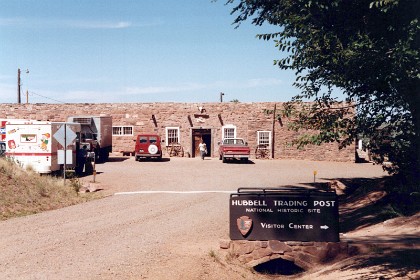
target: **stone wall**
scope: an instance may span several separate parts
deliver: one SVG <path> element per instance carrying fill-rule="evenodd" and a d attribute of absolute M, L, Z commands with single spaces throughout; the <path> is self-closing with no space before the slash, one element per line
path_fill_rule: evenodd
<path fill-rule="evenodd" d="M 297 159 L 343 161 L 355 161 L 355 145 L 339 150 L 337 143 L 330 143 L 319 146 L 308 146 L 301 151 L 289 145 L 298 134 L 287 129 L 287 119 L 273 121 L 273 114 L 268 114 L 263 110 L 272 110 L 276 104 L 279 109 L 281 102 L 274 103 L 268 102 L 256 103 L 226 102 L 224 103 L 110 103 L 53 104 L 0 104 L 0 118 L 22 118 L 38 120 L 66 121 L 67 117 L 73 115 L 94 115 L 105 114 L 113 116 L 113 126 L 133 126 L 133 136 L 113 136 L 113 152 L 129 152 L 134 151 L 134 140 L 136 135 L 140 133 L 151 132 L 159 134 L 164 140 L 166 136 L 166 127 L 179 127 L 180 135 L 180 142 L 184 149 L 186 155 L 194 155 L 193 146 L 193 130 L 208 129 L 211 133 L 211 156 L 218 157 L 218 143 L 222 137 L 222 127 L 226 125 L 236 126 L 237 136 L 245 139 L 251 148 L 251 157 L 253 157 L 257 146 L 257 131 L 270 131 L 275 134 L 274 143 L 274 159 Z"/>
<path fill-rule="evenodd" d="M 298 266 L 305 270 L 309 270 L 319 264 L 331 261 L 340 257 L 351 255 L 355 248 L 349 246 L 348 242 L 317 242 L 281 241 L 276 240 L 260 241 L 234 240 L 220 240 L 220 248 L 223 249 L 228 250 L 231 256 L 237 259 L 242 263 L 249 267 L 254 267 L 260 264 L 268 262 L 280 258 L 294 263 Z"/>

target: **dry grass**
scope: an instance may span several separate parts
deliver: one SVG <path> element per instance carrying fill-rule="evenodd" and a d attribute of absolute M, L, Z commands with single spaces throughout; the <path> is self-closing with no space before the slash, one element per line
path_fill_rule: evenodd
<path fill-rule="evenodd" d="M 88 201 L 101 197 L 96 193 L 79 194 L 77 191 L 79 188 L 79 183 L 76 179 L 66 180 L 66 186 L 63 179 L 50 176 L 41 176 L 31 170 L 23 170 L 15 164 L 3 158 L 0 158 L 0 220 L 4 220 L 15 217 L 38 213 L 44 211 L 56 209 Z"/>

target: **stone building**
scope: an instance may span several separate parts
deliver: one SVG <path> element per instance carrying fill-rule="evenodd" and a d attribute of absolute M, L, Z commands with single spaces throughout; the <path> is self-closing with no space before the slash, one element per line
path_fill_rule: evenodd
<path fill-rule="evenodd" d="M 0 118 L 23 118 L 36 120 L 65 121 L 68 116 L 81 115 L 96 115 L 105 114 L 113 116 L 113 152 L 126 154 L 134 151 L 134 140 L 137 134 L 150 132 L 159 134 L 163 140 L 164 156 L 168 156 L 171 148 L 171 143 L 178 143 L 183 152 L 177 156 L 194 157 L 198 156 L 198 142 L 202 137 L 207 145 L 210 157 L 218 157 L 218 144 L 224 137 L 235 137 L 244 138 L 248 143 L 251 149 L 251 158 L 255 158 L 255 153 L 262 151 L 256 147 L 265 147 L 264 152 L 267 158 L 284 159 L 297 159 L 343 161 L 355 161 L 355 145 L 339 150 L 337 143 L 328 143 L 317 146 L 311 145 L 299 150 L 289 144 L 299 133 L 287 130 L 288 119 L 276 119 L 273 114 L 269 114 L 266 110 L 273 110 L 275 106 L 280 109 L 281 102 L 242 103 L 238 102 L 212 103 L 111 103 L 37 104 L 0 104 Z"/>

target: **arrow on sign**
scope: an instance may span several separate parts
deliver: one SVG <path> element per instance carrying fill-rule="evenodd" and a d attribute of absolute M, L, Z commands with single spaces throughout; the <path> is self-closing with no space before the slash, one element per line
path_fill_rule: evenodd
<path fill-rule="evenodd" d="M 327 225 L 323 225 L 325 226 L 320 226 L 320 228 L 325 230 L 329 228 Z"/>

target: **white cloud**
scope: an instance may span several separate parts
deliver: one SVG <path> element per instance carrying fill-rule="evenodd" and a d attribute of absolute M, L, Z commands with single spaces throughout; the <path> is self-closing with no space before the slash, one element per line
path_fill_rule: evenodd
<path fill-rule="evenodd" d="M 227 81 L 217 81 L 210 83 L 189 83 L 173 85 L 162 85 L 138 87 L 136 86 L 104 91 L 94 90 L 73 90 L 69 89 L 64 91 L 44 90 L 39 90 L 29 91 L 29 103 L 106 103 L 119 102 L 133 100 L 142 100 L 143 98 L 164 101 L 169 97 L 171 93 L 184 94 L 200 94 L 204 92 L 214 92 L 234 90 L 243 90 L 250 89 L 257 92 L 259 88 L 274 86 L 284 84 L 281 80 L 273 78 L 258 78 L 241 81 L 239 80 Z M 17 99 L 16 92 L 16 85 L 10 84 L 0 84 L 0 102 L 5 103 L 15 103 Z M 21 101 L 26 102 L 25 94 L 22 93 Z"/>
<path fill-rule="evenodd" d="M 26 20 L 24 18 L 20 18 L 19 17 L 15 18 L 0 18 L 0 26 L 16 26 L 25 25 Z"/>
<path fill-rule="evenodd" d="M 18 17 L 14 18 L 0 18 L 0 26 L 22 27 L 27 28 L 49 28 L 53 27 L 55 28 L 59 27 L 64 28 L 94 29 L 123 29 L 133 27 L 133 23 L 126 21 L 102 21 L 80 20 L 56 19 L 49 19 L 29 18 L 27 19 L 23 18 Z M 157 23 L 147 23 L 149 24 L 137 25 L 140 26 L 145 26 L 154 25 Z"/>
<path fill-rule="evenodd" d="M 65 21 L 59 22 L 66 26 L 75 28 L 88 29 L 121 29 L 128 28 L 132 26 L 131 22 L 122 21 L 116 22 L 111 22 L 93 21 L 75 20 L 71 20 L 69 21 Z"/>

